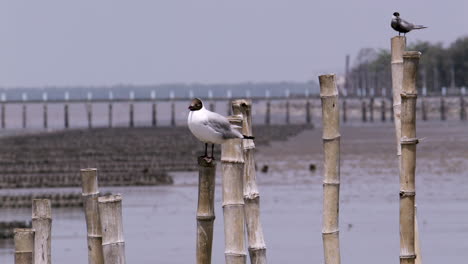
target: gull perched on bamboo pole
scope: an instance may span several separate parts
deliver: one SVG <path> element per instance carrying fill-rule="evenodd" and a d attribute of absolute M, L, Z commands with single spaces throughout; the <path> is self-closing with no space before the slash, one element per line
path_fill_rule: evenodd
<path fill-rule="evenodd" d="M 244 139 L 254 139 L 254 137 L 246 136 L 237 130 L 236 127 L 230 124 L 227 118 L 217 113 L 207 110 L 204 106 L 202 101 L 198 98 L 194 98 L 188 108 L 190 111 L 188 117 L 188 125 L 189 129 L 196 138 L 205 143 L 205 152 L 204 157 L 213 159 L 214 144 L 223 144 L 229 139 L 239 138 Z M 207 152 L 208 144 L 212 144 L 211 155 L 209 158 Z"/>
<path fill-rule="evenodd" d="M 422 29 L 427 28 L 426 26 L 418 25 L 416 25 L 405 20 L 401 18 L 400 19 L 400 14 L 398 12 L 394 12 L 393 15 L 391 22 L 391 26 L 394 30 L 399 32 L 399 36 L 402 32 L 404 35 L 412 30 L 417 29 Z"/>

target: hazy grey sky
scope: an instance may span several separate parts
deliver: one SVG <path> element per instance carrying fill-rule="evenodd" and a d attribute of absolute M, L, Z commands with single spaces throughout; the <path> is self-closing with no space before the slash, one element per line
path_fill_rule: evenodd
<path fill-rule="evenodd" d="M 89 85 L 109 85 L 121 83 L 154 84 L 177 82 L 200 82 L 204 83 L 258 81 L 297 81 L 316 80 L 319 73 L 332 72 L 343 72 L 345 55 L 350 54 L 352 59 L 361 47 L 389 48 L 390 39 L 395 33 L 389 26 L 392 13 L 399 10 L 402 17 L 416 23 L 427 25 L 429 29 L 408 34 L 408 41 L 426 40 L 448 44 L 460 36 L 468 34 L 468 0 L 391 0 L 386 1 L 370 0 L 335 1 L 303 0 L 86 0 L 0 0 L 0 86 Z"/>

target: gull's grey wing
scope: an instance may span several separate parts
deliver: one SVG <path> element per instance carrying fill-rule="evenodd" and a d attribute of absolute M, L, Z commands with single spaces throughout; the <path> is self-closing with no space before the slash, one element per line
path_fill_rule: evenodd
<path fill-rule="evenodd" d="M 400 19 L 400 27 L 405 30 L 410 31 L 414 28 L 414 24 L 411 23 L 403 19 Z"/>
<path fill-rule="evenodd" d="M 233 130 L 231 125 L 226 117 L 223 116 L 213 112 L 211 112 L 207 119 L 203 122 L 203 125 L 207 126 L 214 130 L 215 132 L 220 134 L 224 138 L 222 139 L 238 138 L 243 136 L 237 131 Z"/>

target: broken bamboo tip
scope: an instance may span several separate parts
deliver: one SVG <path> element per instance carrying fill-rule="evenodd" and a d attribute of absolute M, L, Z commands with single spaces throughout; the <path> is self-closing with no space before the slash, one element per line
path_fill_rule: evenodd
<path fill-rule="evenodd" d="M 84 195 L 87 194 L 93 194 L 98 193 L 97 169 L 95 168 L 86 168 L 80 170 L 82 179 L 82 192 Z"/>
<path fill-rule="evenodd" d="M 320 95 L 321 97 L 334 96 L 338 94 L 337 90 L 335 87 L 335 74 L 327 74 L 325 75 L 321 75 L 319 76 L 320 90 Z"/>
<path fill-rule="evenodd" d="M 216 162 L 214 158 L 207 157 L 201 156 L 199 156 L 198 159 L 198 165 L 204 167 L 214 167 L 216 166 Z"/>

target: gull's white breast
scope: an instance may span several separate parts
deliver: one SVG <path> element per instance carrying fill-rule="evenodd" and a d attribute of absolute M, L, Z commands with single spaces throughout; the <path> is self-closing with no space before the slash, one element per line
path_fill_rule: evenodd
<path fill-rule="evenodd" d="M 201 141 L 207 143 L 216 144 L 220 144 L 224 143 L 225 139 L 223 139 L 222 134 L 216 131 L 210 127 L 205 124 L 209 116 L 207 112 L 204 108 L 197 111 L 190 111 L 188 118 L 188 125 L 189 129 L 196 138 Z"/>

